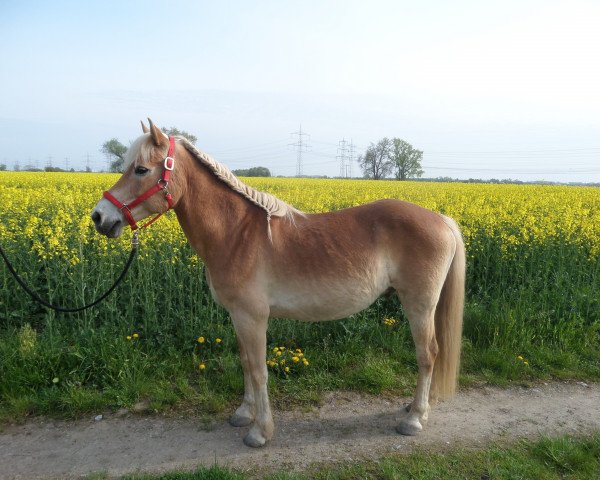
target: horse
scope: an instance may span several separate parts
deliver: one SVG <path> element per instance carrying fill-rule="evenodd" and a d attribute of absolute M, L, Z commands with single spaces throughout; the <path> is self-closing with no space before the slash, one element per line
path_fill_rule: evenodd
<path fill-rule="evenodd" d="M 149 127 L 142 122 L 143 134 L 133 142 L 126 155 L 123 175 L 95 206 L 91 216 L 98 232 L 111 238 L 118 237 L 128 223 L 134 230 L 139 220 L 172 208 L 189 242 L 204 263 L 206 280 L 214 300 L 229 312 L 236 334 L 244 380 L 243 400 L 228 421 L 235 427 L 250 426 L 243 443 L 251 447 L 261 447 L 273 438 L 274 425 L 267 391 L 266 334 L 269 317 L 284 317 L 303 321 L 319 321 L 341 319 L 367 308 L 382 294 L 396 291 L 409 323 L 416 350 L 418 376 L 415 396 L 396 429 L 402 435 L 417 435 L 429 416 L 430 401 L 443 400 L 455 395 L 459 368 L 465 283 L 465 249 L 459 226 L 453 219 L 407 202 L 387 199 L 328 213 L 306 214 L 268 193 L 258 191 L 240 181 L 228 168 L 197 148 L 183 137 L 168 137 L 149 119 Z"/>

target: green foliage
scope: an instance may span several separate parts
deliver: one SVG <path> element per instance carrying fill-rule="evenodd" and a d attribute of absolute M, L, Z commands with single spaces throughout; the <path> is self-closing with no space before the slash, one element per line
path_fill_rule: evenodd
<path fill-rule="evenodd" d="M 112 138 L 103 144 L 100 151 L 110 160 L 110 172 L 121 172 L 123 168 L 124 160 L 128 148 L 124 145 L 119 142 L 117 138 Z"/>
<path fill-rule="evenodd" d="M 394 166 L 396 179 L 405 180 L 410 178 L 421 177 L 423 173 L 421 167 L 421 163 L 423 156 L 423 152 L 412 147 L 412 145 L 402 139 L 396 138 L 392 138 L 392 147 L 390 151 L 390 160 Z"/>
<path fill-rule="evenodd" d="M 197 137 L 194 135 L 187 132 L 183 130 L 179 130 L 177 127 L 173 127 L 167 128 L 163 127 L 162 130 L 166 135 L 173 136 L 181 136 L 187 139 L 190 143 L 195 144 L 197 141 Z"/>
<path fill-rule="evenodd" d="M 270 177 L 271 173 L 269 169 L 265 167 L 257 166 L 259 167 L 252 167 L 248 169 L 239 169 L 233 170 L 233 173 L 238 176 L 245 177 Z"/>
<path fill-rule="evenodd" d="M 153 475 L 137 474 L 123 477 L 123 480 L 243 480 L 245 477 L 241 474 L 232 471 L 216 465 L 209 468 L 201 467 L 193 472 L 176 472 L 164 474 L 157 476 Z"/>

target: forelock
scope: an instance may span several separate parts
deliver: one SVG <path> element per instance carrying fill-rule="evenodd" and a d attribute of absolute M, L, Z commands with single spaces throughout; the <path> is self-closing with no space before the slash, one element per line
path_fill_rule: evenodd
<path fill-rule="evenodd" d="M 143 162 L 148 162 L 152 155 L 154 146 L 150 140 L 150 134 L 148 133 L 137 138 L 130 146 L 126 154 L 124 161 L 123 170 L 125 170 L 140 157 Z"/>

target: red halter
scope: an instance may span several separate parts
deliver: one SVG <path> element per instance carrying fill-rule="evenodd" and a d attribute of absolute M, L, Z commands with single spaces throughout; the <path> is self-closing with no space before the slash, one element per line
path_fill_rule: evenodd
<path fill-rule="evenodd" d="M 162 176 L 155 185 L 129 203 L 130 204 L 122 203 L 117 199 L 108 191 L 103 192 L 103 197 L 110 201 L 114 205 L 121 210 L 133 231 L 139 228 L 132 214 L 132 210 L 137 206 L 158 192 L 162 190 L 168 205 L 167 210 L 159 214 L 141 227 L 142 229 L 148 227 L 158 219 L 165 212 L 172 208 L 173 204 L 173 199 L 167 188 L 169 182 L 170 174 L 174 167 L 174 160 L 175 140 L 173 136 L 169 136 L 169 148 L 167 156 L 164 161 L 164 170 Z"/>

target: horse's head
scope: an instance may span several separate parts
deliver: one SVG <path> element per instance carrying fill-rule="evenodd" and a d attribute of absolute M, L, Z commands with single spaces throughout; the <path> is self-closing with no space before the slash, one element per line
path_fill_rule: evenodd
<path fill-rule="evenodd" d="M 107 192 L 92 211 L 91 217 L 98 232 L 111 238 L 115 238 L 121 235 L 123 228 L 129 224 L 134 229 L 138 228 L 136 222 L 153 214 L 160 214 L 165 212 L 174 205 L 173 197 L 167 188 L 174 163 L 174 140 L 168 137 L 149 119 L 150 129 L 142 123 L 144 134 L 134 141 L 128 150 L 124 162 L 124 173 L 114 186 Z"/>

